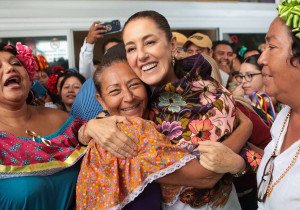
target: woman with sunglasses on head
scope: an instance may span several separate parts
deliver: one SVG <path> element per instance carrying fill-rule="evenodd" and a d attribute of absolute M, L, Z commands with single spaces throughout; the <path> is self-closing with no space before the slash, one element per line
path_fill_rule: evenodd
<path fill-rule="evenodd" d="M 300 4 L 298 0 L 287 0 L 278 5 L 278 15 L 271 24 L 266 36 L 267 48 L 263 52 L 259 59 L 259 64 L 263 65 L 263 79 L 266 93 L 272 97 L 286 105 L 277 116 L 272 126 L 271 130 L 272 140 L 265 149 L 264 155 L 257 173 L 258 193 L 258 202 L 259 210 L 280 210 L 285 209 L 294 210 L 299 209 L 300 203 L 300 185 L 298 184 L 300 175 L 300 163 L 299 159 L 300 149 L 300 100 L 299 96 L 300 90 L 300 45 L 299 14 Z"/>

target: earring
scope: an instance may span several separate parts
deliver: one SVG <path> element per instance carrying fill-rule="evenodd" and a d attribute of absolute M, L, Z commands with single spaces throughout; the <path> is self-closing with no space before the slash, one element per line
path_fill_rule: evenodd
<path fill-rule="evenodd" d="M 172 59 L 171 61 L 172 63 L 173 68 L 175 65 L 175 56 L 173 54 Z"/>

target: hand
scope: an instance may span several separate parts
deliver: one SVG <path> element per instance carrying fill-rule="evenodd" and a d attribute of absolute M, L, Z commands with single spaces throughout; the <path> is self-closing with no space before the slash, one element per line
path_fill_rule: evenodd
<path fill-rule="evenodd" d="M 238 97 L 236 96 L 243 97 L 245 95 L 244 90 L 242 87 L 242 84 L 238 85 L 235 89 L 231 90 L 232 94 L 232 95 Z"/>
<path fill-rule="evenodd" d="M 89 30 L 86 40 L 87 43 L 91 44 L 95 44 L 96 40 L 103 37 L 102 33 L 106 32 L 106 30 L 104 26 L 98 24 L 102 23 L 100 21 L 96 21 L 90 26 Z"/>
<path fill-rule="evenodd" d="M 200 160 L 199 160 L 201 165 L 208 170 L 218 173 L 225 173 L 229 172 L 230 173 L 235 174 L 241 171 L 245 168 L 245 162 L 242 157 L 237 154 L 230 149 L 226 146 L 219 142 L 207 141 L 200 141 L 199 144 L 198 149 L 200 153 Z"/>
<path fill-rule="evenodd" d="M 175 53 L 174 54 L 174 58 L 175 56 L 176 60 L 180 60 L 185 58 L 189 56 L 184 50 L 182 50 L 176 49 Z"/>
<path fill-rule="evenodd" d="M 137 155 L 137 146 L 135 142 L 134 142 L 117 128 L 116 123 L 121 122 L 127 124 L 131 124 L 125 117 L 119 116 L 112 116 L 107 118 L 99 119 L 93 119 L 88 122 L 86 128 L 86 135 L 92 138 L 96 143 L 100 145 L 109 152 L 119 158 L 130 158 Z"/>

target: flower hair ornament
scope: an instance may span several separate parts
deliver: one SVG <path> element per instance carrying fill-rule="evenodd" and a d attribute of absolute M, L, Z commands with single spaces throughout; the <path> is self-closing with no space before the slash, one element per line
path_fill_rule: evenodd
<path fill-rule="evenodd" d="M 285 0 L 278 5 L 278 15 L 281 19 L 285 21 L 287 26 L 291 27 L 292 31 L 299 40 L 300 38 L 300 0 Z"/>
<path fill-rule="evenodd" d="M 40 71 L 42 71 L 48 68 L 49 66 L 49 64 L 46 59 L 43 55 L 37 55 L 36 57 L 38 66 Z"/>
<path fill-rule="evenodd" d="M 27 71 L 28 74 L 31 81 L 33 81 L 33 77 L 35 73 L 38 68 L 36 61 L 33 54 L 32 49 L 25 45 L 22 45 L 21 42 L 18 42 L 17 41 L 15 49 L 12 45 L 7 45 L 3 48 L 6 50 L 13 50 L 13 52 L 16 48 L 16 56 L 18 59 L 22 64 Z"/>
<path fill-rule="evenodd" d="M 51 70 L 51 75 L 49 77 L 47 85 L 48 90 L 53 94 L 55 95 L 59 94 L 57 92 L 56 84 L 57 86 L 58 79 L 60 76 L 65 74 L 66 72 L 66 71 L 63 66 L 58 65 L 56 66 L 54 66 Z"/>

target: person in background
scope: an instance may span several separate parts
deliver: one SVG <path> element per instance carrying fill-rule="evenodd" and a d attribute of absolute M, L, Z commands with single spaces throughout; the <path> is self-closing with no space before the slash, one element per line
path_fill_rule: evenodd
<path fill-rule="evenodd" d="M 51 72 L 47 83 L 47 87 L 48 89 L 53 95 L 58 96 L 59 96 L 60 92 L 61 81 L 62 81 L 64 77 L 67 72 L 62 66 L 58 65 L 56 66 L 54 66 L 51 70 Z"/>
<path fill-rule="evenodd" d="M 60 91 L 60 95 L 62 104 L 62 110 L 68 112 L 70 112 L 72 105 L 82 85 L 85 81 L 85 79 L 81 74 L 77 73 L 67 73 L 64 77 L 61 83 Z"/>
<path fill-rule="evenodd" d="M 208 36 L 201 33 L 196 33 L 194 34 L 188 38 L 184 45 L 184 49 L 186 49 L 186 56 L 191 56 L 197 54 L 202 54 L 205 58 L 211 65 L 215 67 L 217 65 L 216 61 L 212 58 L 211 59 L 212 53 L 212 42 L 210 38 Z M 212 68 L 212 71 L 211 76 L 224 86 L 221 76 L 220 71 L 218 68 Z"/>
<path fill-rule="evenodd" d="M 176 39 L 177 45 L 177 49 L 179 50 L 183 50 L 183 46 L 186 41 L 187 41 L 187 37 L 183 34 L 175 31 L 172 32 L 173 37 L 177 38 Z"/>
<path fill-rule="evenodd" d="M 80 127 L 83 123 L 83 121 L 69 116 L 64 112 L 55 109 L 51 109 L 41 106 L 31 106 L 26 103 L 35 71 L 37 70 L 37 65 L 33 56 L 30 48 L 17 42 L 15 46 L 0 43 L 0 70 L 1 74 L 0 107 L 0 125 L 1 123 L 0 148 L 1 152 L 0 157 L 0 209 L 8 209 L 17 210 L 21 209 L 42 210 L 58 210 L 73 209 L 75 205 L 75 190 L 80 164 L 80 160 L 86 149 L 79 145 L 77 134 Z"/>
<path fill-rule="evenodd" d="M 272 126 L 271 131 L 272 140 L 264 150 L 264 155 L 257 173 L 258 195 L 258 210 L 280 210 L 285 209 L 294 210 L 298 210 L 300 205 L 300 201 L 299 197 L 300 191 L 299 179 L 300 175 L 300 163 L 299 159 L 300 151 L 300 108 L 300 100 L 299 96 L 300 92 L 300 32 L 299 27 L 300 21 L 299 12 L 300 4 L 298 0 L 286 0 L 278 5 L 278 15 L 272 22 L 266 35 L 266 41 L 267 47 L 262 53 L 258 61 L 259 65 L 263 65 L 262 75 L 266 93 L 277 100 L 286 105 L 277 116 Z"/>
<path fill-rule="evenodd" d="M 213 57 L 217 63 L 219 67 L 220 73 L 222 78 L 223 84 L 226 88 L 228 80 L 230 72 L 233 71 L 234 71 L 233 66 L 233 61 L 236 57 L 236 56 L 231 45 L 228 41 L 223 40 L 221 41 L 217 41 L 213 42 L 212 51 L 213 49 Z"/>
<path fill-rule="evenodd" d="M 79 72 L 87 79 L 83 85 L 74 101 L 75 105 L 71 107 L 71 112 L 69 113 L 75 117 L 79 117 L 87 121 L 93 118 L 103 110 L 94 96 L 96 95 L 96 91 L 95 86 L 91 77 L 95 69 L 95 65 L 91 65 L 93 58 L 93 51 L 96 40 L 103 37 L 102 33 L 105 32 L 104 28 L 99 25 L 100 21 L 95 21 L 90 28 L 88 35 L 85 40 L 84 44 L 81 49 L 80 56 L 79 60 L 80 66 Z M 122 43 L 122 41 L 115 38 L 111 38 L 106 41 L 103 45 L 103 51 L 105 52 L 113 46 L 117 45 L 118 43 Z M 88 100 L 88 104 L 84 103 Z"/>
<path fill-rule="evenodd" d="M 79 56 L 79 73 L 81 74 L 87 79 L 91 78 L 96 68 L 93 62 L 93 59 L 94 47 L 97 40 L 103 38 L 103 33 L 106 32 L 105 26 L 102 26 L 100 21 L 96 21 L 90 26 L 88 34 L 84 41 L 83 45 L 81 48 Z M 104 53 L 111 47 L 117 44 L 122 42 L 122 41 L 116 38 L 113 38 L 106 40 L 103 44 L 102 48 Z"/>
<path fill-rule="evenodd" d="M 256 49 L 248 49 L 244 54 L 243 59 L 244 57 L 244 60 L 253 55 L 260 55 L 260 52 Z"/>
<path fill-rule="evenodd" d="M 187 38 L 184 34 L 178 32 L 174 32 L 173 30 L 172 35 L 172 36 L 176 38 L 176 59 L 181 59 L 185 57 L 186 57 L 186 53 L 183 47 L 184 43 L 186 42 Z"/>
<path fill-rule="evenodd" d="M 241 86 L 244 91 L 245 96 L 249 98 L 251 102 L 252 107 L 260 116 L 264 120 L 267 125 L 271 126 L 271 125 L 275 118 L 276 112 L 273 104 L 275 104 L 277 100 L 272 100 L 265 92 L 265 88 L 263 82 L 262 70 L 263 66 L 257 63 L 260 55 L 253 55 L 247 58 L 246 58 L 244 62 L 242 63 L 241 68 L 239 74 L 235 75 L 235 78 L 239 84 L 237 88 Z"/>
<path fill-rule="evenodd" d="M 184 49 L 185 48 L 188 55 L 189 56 L 191 56 L 197 54 L 205 54 L 209 56 L 212 56 L 212 43 L 211 39 L 207 35 L 200 33 L 196 33 L 188 37 L 188 38 L 184 45 Z"/>

